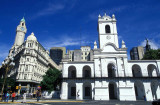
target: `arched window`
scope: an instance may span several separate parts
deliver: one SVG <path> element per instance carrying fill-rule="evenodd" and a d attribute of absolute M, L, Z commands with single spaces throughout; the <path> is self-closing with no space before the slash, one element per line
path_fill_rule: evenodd
<path fill-rule="evenodd" d="M 160 85 L 158 81 L 156 80 L 155 80 L 151 82 L 151 87 L 153 99 L 156 100 L 160 98 L 160 94 L 159 96 L 160 90 Z"/>
<path fill-rule="evenodd" d="M 113 99 L 117 99 L 118 98 L 117 95 L 117 86 L 115 82 L 110 82 L 109 85 L 109 96 L 110 100 Z"/>
<path fill-rule="evenodd" d="M 140 66 L 136 64 L 135 63 L 132 67 L 133 78 L 134 77 L 142 77 L 142 74 Z"/>
<path fill-rule="evenodd" d="M 149 64 L 147 68 L 148 70 L 148 76 L 151 77 L 156 77 L 157 75 L 156 71 L 157 73 L 157 69 L 155 65 L 151 64 Z"/>
<path fill-rule="evenodd" d="M 75 82 L 70 82 L 68 85 L 68 98 L 71 99 L 76 99 L 76 86 Z"/>
<path fill-rule="evenodd" d="M 92 99 L 92 88 L 91 83 L 87 82 L 86 82 L 84 83 L 83 84 L 83 99 Z"/>
<path fill-rule="evenodd" d="M 116 77 L 115 72 L 116 68 L 115 68 L 114 64 L 110 63 L 109 65 L 108 63 L 108 77 Z"/>
<path fill-rule="evenodd" d="M 136 100 L 144 100 L 144 97 L 147 97 L 145 95 L 144 86 L 142 82 L 140 81 L 136 81 L 134 84 L 135 92 Z"/>
<path fill-rule="evenodd" d="M 76 70 L 72 70 L 71 73 L 71 78 L 76 78 Z"/>
<path fill-rule="evenodd" d="M 74 66 L 70 66 L 68 69 L 68 77 L 71 78 L 76 78 L 76 68 Z"/>
<path fill-rule="evenodd" d="M 90 78 L 91 76 L 91 68 L 88 66 L 84 66 L 83 69 L 83 77 L 86 78 Z"/>
<path fill-rule="evenodd" d="M 110 33 L 110 26 L 108 25 L 105 26 L 105 31 L 106 33 Z"/>

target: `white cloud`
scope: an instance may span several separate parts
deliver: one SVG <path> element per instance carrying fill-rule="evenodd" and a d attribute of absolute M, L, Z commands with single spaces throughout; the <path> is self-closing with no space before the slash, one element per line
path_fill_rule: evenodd
<path fill-rule="evenodd" d="M 104 14 L 105 12 L 107 15 L 117 13 L 115 12 L 120 12 L 126 9 L 128 6 L 124 6 L 126 5 L 122 6 L 121 6 L 110 9 L 104 9 L 106 10 L 99 12 L 101 11 L 97 11 L 91 14 L 89 14 L 89 18 L 92 20 L 96 20 L 97 19 L 99 14 L 103 16 Z M 103 14 L 101 14 L 102 12 Z"/>
<path fill-rule="evenodd" d="M 33 19 L 34 19 L 40 16 L 44 16 L 54 14 L 59 11 L 63 9 L 64 9 L 65 5 L 61 4 L 49 3 L 47 7 L 36 13 L 32 18 Z"/>
<path fill-rule="evenodd" d="M 160 44 L 156 43 L 154 40 L 149 40 L 149 43 L 151 47 L 151 49 L 156 49 L 160 48 Z M 146 40 L 145 40 L 141 42 L 140 46 L 146 46 Z"/>
<path fill-rule="evenodd" d="M 67 35 L 61 35 L 61 37 L 57 39 L 52 39 L 52 38 L 42 42 L 42 44 L 46 49 L 50 49 L 52 47 L 61 47 L 76 46 L 87 45 L 92 44 L 95 42 L 93 41 L 87 41 L 87 37 L 82 37 L 81 39 L 78 37 L 70 37 Z"/>

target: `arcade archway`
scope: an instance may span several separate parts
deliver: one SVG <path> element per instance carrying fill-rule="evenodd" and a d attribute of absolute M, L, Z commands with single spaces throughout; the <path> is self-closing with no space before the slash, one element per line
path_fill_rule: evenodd
<path fill-rule="evenodd" d="M 117 87 L 117 86 L 115 82 L 110 82 L 109 85 L 109 98 L 110 100 L 114 99 L 118 99 L 117 94 L 117 90 L 118 92 Z"/>

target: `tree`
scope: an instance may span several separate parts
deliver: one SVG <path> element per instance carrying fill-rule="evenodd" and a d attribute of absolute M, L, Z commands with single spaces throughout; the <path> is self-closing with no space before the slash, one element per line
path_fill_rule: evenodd
<path fill-rule="evenodd" d="M 60 83 L 60 80 L 61 72 L 58 70 L 54 68 L 55 69 L 50 69 L 52 68 L 48 69 L 44 76 L 43 75 L 43 79 L 40 84 L 40 85 L 42 88 L 40 89 L 50 91 L 56 90 L 57 85 L 61 84 Z"/>
<path fill-rule="evenodd" d="M 3 87 L 5 87 L 4 90 L 5 92 L 9 90 L 14 91 L 15 91 L 16 83 L 15 84 L 15 79 L 8 77 L 6 80 L 5 86 Z M 0 89 L 1 87 L 0 91 L 2 88 L 2 86 L 4 82 L 4 78 L 0 78 Z"/>
<path fill-rule="evenodd" d="M 160 49 L 154 50 L 152 49 L 148 51 L 147 50 L 143 58 L 143 60 L 159 60 L 160 58 Z"/>

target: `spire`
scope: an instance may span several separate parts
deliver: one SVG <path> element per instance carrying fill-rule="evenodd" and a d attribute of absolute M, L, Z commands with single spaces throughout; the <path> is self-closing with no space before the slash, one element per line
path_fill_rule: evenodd
<path fill-rule="evenodd" d="M 101 18 L 101 15 L 99 14 L 98 18 Z"/>
<path fill-rule="evenodd" d="M 146 46 L 146 51 L 149 51 L 151 48 L 149 44 L 149 41 L 146 37 L 146 44 L 145 48 Z"/>
<path fill-rule="evenodd" d="M 25 22 L 24 16 L 21 20 L 21 22 Z"/>
<path fill-rule="evenodd" d="M 112 18 L 116 19 L 115 18 L 115 15 L 113 14 L 112 13 Z"/>
<path fill-rule="evenodd" d="M 34 36 L 34 33 L 33 32 L 30 34 Z"/>
<path fill-rule="evenodd" d="M 122 48 L 126 48 L 125 42 L 122 40 Z"/>
<path fill-rule="evenodd" d="M 97 44 L 95 40 L 94 45 L 94 49 L 97 49 Z"/>
<path fill-rule="evenodd" d="M 106 12 L 105 15 L 106 17 Z"/>

